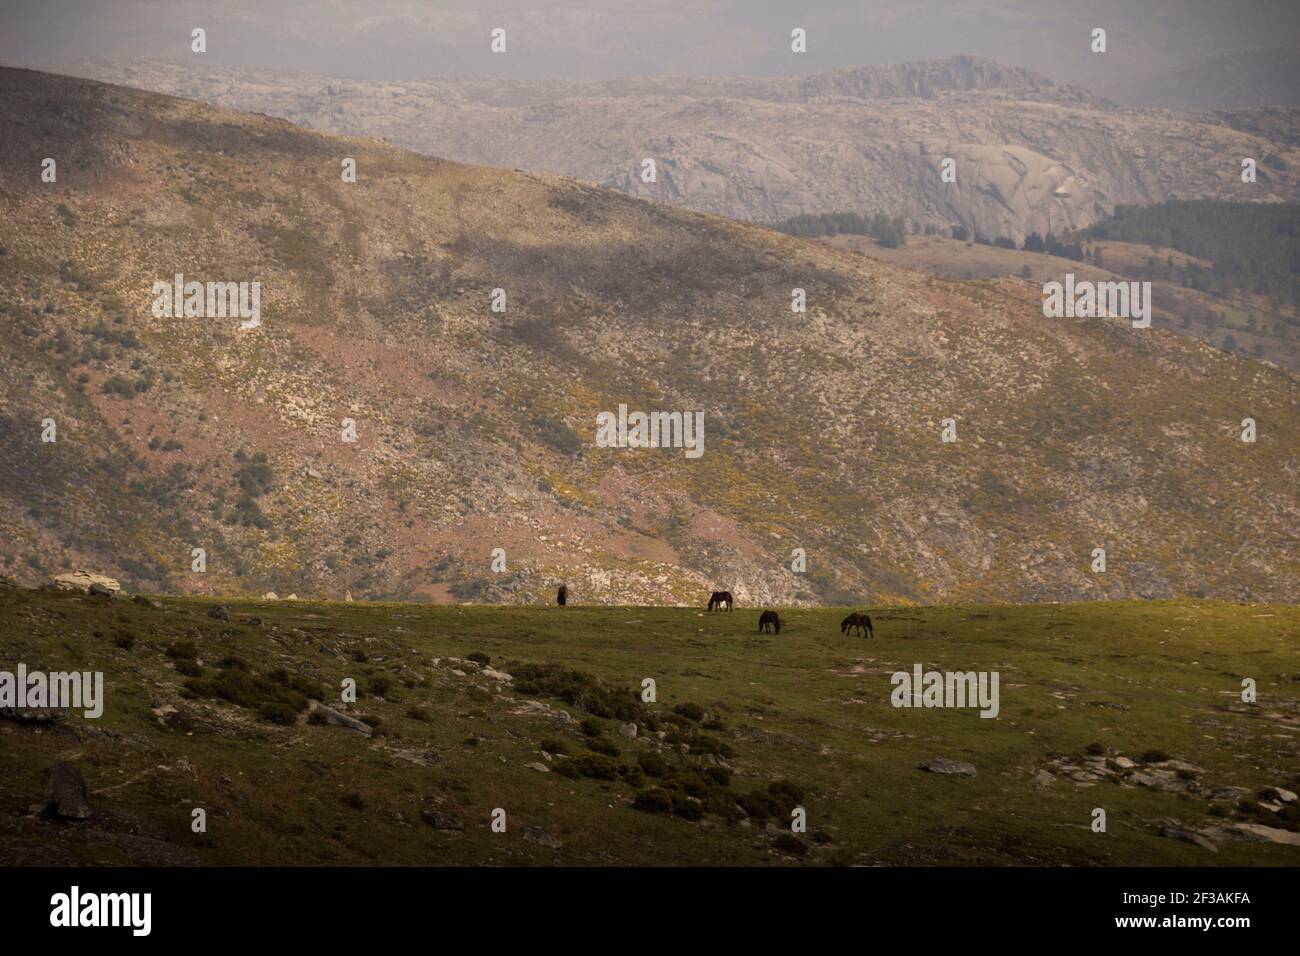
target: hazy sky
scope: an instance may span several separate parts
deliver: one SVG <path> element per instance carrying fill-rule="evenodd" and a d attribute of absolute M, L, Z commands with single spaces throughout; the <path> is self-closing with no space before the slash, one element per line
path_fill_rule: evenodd
<path fill-rule="evenodd" d="M 964 53 L 981 54 L 1038 70 L 1055 79 L 1088 85 L 1116 73 L 1139 75 L 1168 69 L 1208 55 L 1266 48 L 1300 49 L 1300 2 L 1293 0 L 865 0 L 362 0 L 30 0 L 0 0 L 0 59 L 50 69 L 86 57 L 187 59 L 191 29 L 204 26 L 208 35 L 207 65 L 271 68 L 340 76 L 404 79 L 435 75 L 484 74 L 589 78 L 634 74 L 788 74 Z M 1104 58 L 1089 54 L 1089 32 L 1095 25 L 1107 28 L 1111 52 Z M 798 25 L 809 32 L 809 53 L 798 57 L 789 51 L 789 31 Z M 494 57 L 488 48 L 490 30 L 499 26 L 507 30 L 508 54 Z"/>

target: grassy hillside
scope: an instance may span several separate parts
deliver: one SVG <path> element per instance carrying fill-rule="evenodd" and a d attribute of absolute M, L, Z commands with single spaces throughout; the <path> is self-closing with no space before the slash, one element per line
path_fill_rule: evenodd
<path fill-rule="evenodd" d="M 0 163 L 32 174 L 0 182 L 0 370 L 0 572 L 33 584 L 77 565 L 120 577 L 131 590 L 166 592 L 539 602 L 564 578 L 580 602 L 676 604 L 723 585 L 748 603 L 935 602 L 1191 596 L 1284 600 L 1300 592 L 1295 448 L 1300 447 L 1300 387 L 1292 374 L 1122 321 L 1043 319 L 1040 292 L 1021 281 L 951 282 L 766 229 L 654 204 L 564 179 L 442 163 L 377 142 L 321 135 L 272 119 L 70 78 L 0 70 Z M 180 272 L 193 281 L 261 281 L 262 326 L 244 332 L 233 319 L 154 318 L 152 283 Z M 625 403 L 633 410 L 703 412 L 706 453 L 597 448 L 595 416 Z M 1090 552 L 1100 545 L 1111 552 L 1106 574 L 1090 573 Z M 59 158 L 57 183 L 39 180 L 42 158 Z M 1255 445 L 1238 440 L 1244 416 L 1260 423 Z M 790 570 L 793 548 L 806 550 L 807 574 Z M 958 443 L 941 442 L 943 419 L 956 420 Z M 807 292 L 807 313 L 791 312 L 793 289 Z M 357 182 L 342 181 L 342 159 L 357 160 Z M 506 572 L 489 568 L 494 547 L 507 551 Z M 191 571 L 193 548 L 206 549 L 207 571 Z M 356 421 L 358 441 L 342 442 L 343 419 Z M 507 293 L 506 312 L 490 311 L 495 288 Z M 58 442 L 41 441 L 46 418 L 57 423 Z"/>
<path fill-rule="evenodd" d="M 92 669 L 106 674 L 107 707 L 98 721 L 73 715 L 52 728 L 0 720 L 0 863 L 328 864 L 768 864 L 1295 865 L 1300 847 L 1262 839 L 1300 840 L 1300 811 L 1260 792 L 1273 786 L 1295 791 L 1300 728 L 1300 608 L 1180 601 L 875 609 L 875 639 L 840 636 L 841 609 L 786 609 L 780 637 L 756 634 L 757 612 L 633 607 L 505 608 L 287 602 L 231 605 L 229 623 L 207 617 L 205 601 L 164 598 L 155 604 L 3 588 L 0 592 L 0 660 L 34 669 Z M 890 674 L 918 663 L 935 670 L 997 670 L 1001 678 L 1000 716 L 983 720 L 972 710 L 893 708 Z M 57 760 L 74 763 L 86 777 L 94 815 L 83 822 L 54 821 L 28 811 L 44 798 L 46 773 Z M 315 694 L 374 727 L 373 736 L 308 720 L 307 696 Z M 936 756 L 971 763 L 975 776 L 949 776 L 918 769 Z M 807 809 L 807 833 L 789 835 L 787 812 L 796 803 Z M 361 692 L 355 705 L 338 704 L 340 681 L 351 677 Z M 657 702 L 643 705 L 634 693 L 648 676 L 657 682 Z M 1243 677 L 1258 684 L 1258 704 L 1240 702 Z M 207 810 L 207 834 L 189 829 L 194 807 Z M 1097 807 L 1107 810 L 1107 833 L 1089 829 Z M 488 827 L 495 808 L 506 810 L 506 833 Z M 634 739 L 619 732 L 630 717 L 639 725 Z"/>

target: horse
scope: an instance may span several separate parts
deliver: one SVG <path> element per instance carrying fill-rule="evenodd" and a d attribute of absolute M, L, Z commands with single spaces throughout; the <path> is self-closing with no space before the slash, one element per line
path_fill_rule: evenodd
<path fill-rule="evenodd" d="M 781 628 L 781 622 L 777 612 L 770 610 L 764 610 L 761 614 L 759 620 L 759 633 L 773 632 L 779 635 Z"/>
<path fill-rule="evenodd" d="M 841 624 L 841 634 L 848 634 L 853 628 L 858 628 L 861 636 L 875 637 L 871 619 L 868 615 L 858 612 L 853 612 L 844 619 Z"/>
<path fill-rule="evenodd" d="M 733 610 L 733 597 L 730 591 L 713 591 L 709 600 L 707 610 L 712 612 L 715 608 L 720 609 L 725 605 L 728 611 Z"/>
<path fill-rule="evenodd" d="M 561 584 L 558 589 L 556 599 L 558 606 L 565 606 L 567 601 L 567 585 Z"/>

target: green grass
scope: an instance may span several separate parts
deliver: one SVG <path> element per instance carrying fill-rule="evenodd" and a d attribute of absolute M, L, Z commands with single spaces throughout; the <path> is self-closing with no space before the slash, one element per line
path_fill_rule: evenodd
<path fill-rule="evenodd" d="M 1217 854 L 1158 834 L 1165 821 L 1190 829 L 1216 822 L 1206 801 L 1105 782 L 1082 788 L 1065 778 L 1040 790 L 1031 781 L 1052 755 L 1080 756 L 1095 742 L 1134 758 L 1153 749 L 1203 768 L 1209 786 L 1295 787 L 1300 718 L 1300 607 L 1186 601 L 878 609 L 875 640 L 840 636 L 841 609 L 783 609 L 781 636 L 757 635 L 757 608 L 710 614 L 687 608 L 524 608 L 287 602 L 230 604 L 229 624 L 205 617 L 208 601 L 163 598 L 164 609 L 43 592 L 0 590 L 0 668 L 104 670 L 108 705 L 99 721 L 71 717 L 63 734 L 0 720 L 0 843 L 92 863 L 185 859 L 208 864 L 782 864 L 1264 865 L 1300 862 L 1300 849 L 1224 838 Z M 584 680 L 630 702 L 647 676 L 657 683 L 657 702 L 645 706 L 646 719 L 677 740 L 683 727 L 729 748 L 730 791 L 746 798 L 784 780 L 801 792 L 809 823 L 804 855 L 777 832 L 706 811 L 698 822 L 659 812 L 663 798 L 636 794 L 668 785 L 662 776 L 637 776 L 658 754 L 689 788 L 717 762 L 618 734 L 621 721 L 582 709 Z M 889 674 L 919 664 L 938 670 L 997 670 L 1001 676 L 1001 717 L 981 720 L 974 710 L 894 709 Z M 103 819 L 63 825 L 22 814 L 43 796 L 46 769 L 61 758 L 81 766 Z M 448 658 L 476 653 L 512 674 L 528 664 L 573 668 L 583 676 L 567 691 L 548 677 L 522 694 Z M 284 710 L 321 685 L 335 690 L 329 704 L 376 725 L 374 738 L 314 722 L 283 723 Z M 592 773 L 539 773 L 543 743 L 562 747 Z M 973 779 L 924 773 L 916 765 L 930 756 L 969 761 L 979 768 Z M 195 644 L 203 677 L 177 674 L 169 646 Z M 159 726 L 149 709 L 165 701 L 181 710 L 172 727 Z M 433 813 L 455 814 L 464 831 L 438 830 L 421 819 Z M 541 827 L 563 842 L 559 850 L 523 838 L 525 827 Z M 359 701 L 342 706 L 336 692 L 345 676 L 357 680 Z M 571 724 L 526 708 L 530 700 L 572 713 Z M 1240 704 L 1242 677 L 1258 682 L 1259 704 Z M 207 809 L 208 834 L 189 831 L 194 806 Z M 1089 830 L 1093 807 L 1107 809 L 1108 833 Z M 497 806 L 508 812 L 505 835 L 488 827 Z M 624 775 L 590 755 L 594 743 Z"/>

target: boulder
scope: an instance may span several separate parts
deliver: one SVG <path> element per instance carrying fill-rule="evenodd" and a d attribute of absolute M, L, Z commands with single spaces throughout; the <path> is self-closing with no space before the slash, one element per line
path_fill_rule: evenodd
<path fill-rule="evenodd" d="M 1233 829 L 1259 841 L 1296 846 L 1300 847 L 1300 832 L 1291 831 L 1252 823 L 1238 823 L 1233 825 Z"/>
<path fill-rule="evenodd" d="M 638 732 L 638 728 L 636 722 L 630 722 L 620 726 L 619 731 L 620 735 L 630 739 L 635 738 Z"/>
<path fill-rule="evenodd" d="M 54 584 L 61 589 L 92 593 L 92 586 L 96 584 L 110 593 L 115 595 L 120 589 L 120 585 L 117 580 L 91 572 L 79 569 L 72 572 L 58 575 L 53 578 Z"/>
<path fill-rule="evenodd" d="M 421 810 L 421 818 L 425 823 L 439 830 L 463 831 L 464 827 L 463 821 L 458 817 L 452 814 L 429 810 Z"/>
<path fill-rule="evenodd" d="M 540 827 L 530 826 L 524 826 L 521 832 L 524 839 L 557 850 L 561 848 L 563 844 L 561 840 Z"/>
<path fill-rule="evenodd" d="M 1162 837 L 1174 839 L 1193 844 L 1213 852 L 1218 852 L 1216 845 L 1206 837 L 1195 832 L 1172 826 L 1163 826 L 1160 832 Z"/>
<path fill-rule="evenodd" d="M 316 701 L 310 701 L 310 713 L 315 715 L 329 725 L 341 727 L 355 731 L 368 737 L 373 735 L 373 728 L 369 725 Z"/>
<path fill-rule="evenodd" d="M 50 774 L 47 809 L 54 815 L 66 819 L 86 819 L 91 815 L 87 794 L 87 787 L 83 774 L 74 766 L 64 761 L 54 765 Z"/>
<path fill-rule="evenodd" d="M 943 758 L 932 758 L 920 763 L 919 768 L 928 772 L 949 775 L 975 776 L 977 772 L 976 767 L 970 763 Z"/>

